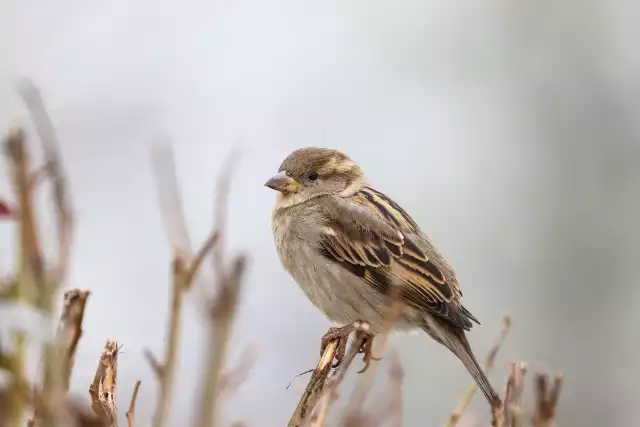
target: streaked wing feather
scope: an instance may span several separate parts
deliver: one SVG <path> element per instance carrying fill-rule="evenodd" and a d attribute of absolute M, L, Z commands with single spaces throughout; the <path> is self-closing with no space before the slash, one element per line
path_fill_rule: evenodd
<path fill-rule="evenodd" d="M 403 283 L 398 296 L 407 304 L 415 308 L 427 310 L 466 330 L 471 328 L 471 321 L 478 321 L 459 302 L 460 294 L 457 284 L 450 284 L 441 270 L 412 239 L 420 235 L 418 227 L 405 211 L 383 194 L 366 187 L 344 202 L 340 202 L 333 206 L 329 216 L 331 218 L 321 239 L 321 252 L 327 258 L 338 263 L 343 267 L 365 280 L 378 291 L 387 294 L 391 291 L 391 283 Z"/>

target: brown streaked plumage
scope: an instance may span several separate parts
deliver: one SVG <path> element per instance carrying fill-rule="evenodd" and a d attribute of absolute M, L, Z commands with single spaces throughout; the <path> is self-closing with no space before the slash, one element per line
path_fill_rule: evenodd
<path fill-rule="evenodd" d="M 282 163 L 277 174 L 264 185 L 279 192 L 272 218 L 272 225 L 277 251 L 282 263 L 314 305 L 324 312 L 331 321 L 346 324 L 361 320 L 371 323 L 374 332 L 382 327 L 383 315 L 392 291 L 406 304 L 397 329 L 421 329 L 450 350 L 461 360 L 493 407 L 501 407 L 501 401 L 477 363 L 465 335 L 477 319 L 461 305 L 461 290 L 453 270 L 411 217 L 394 201 L 368 184 L 360 167 L 344 154 L 332 149 L 309 147 L 294 151 Z"/>

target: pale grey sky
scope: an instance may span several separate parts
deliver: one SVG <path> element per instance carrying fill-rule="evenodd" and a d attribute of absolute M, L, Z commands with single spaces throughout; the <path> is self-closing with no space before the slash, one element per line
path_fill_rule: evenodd
<path fill-rule="evenodd" d="M 259 345 L 259 358 L 249 378 L 227 408 L 228 419 L 243 419 L 253 426 L 282 426 L 294 408 L 305 379 L 284 390 L 291 377 L 314 366 L 326 321 L 310 305 L 277 262 L 268 221 L 275 195 L 262 185 L 291 150 L 306 145 L 334 146 L 348 153 L 364 167 L 372 182 L 409 210 L 456 267 L 463 286 L 465 305 L 484 323 L 469 335 L 479 357 L 484 357 L 506 312 L 515 316 L 515 326 L 492 382 L 501 387 L 506 360 L 522 357 L 536 369 L 562 370 L 567 376 L 562 415 L 569 424 L 597 425 L 604 404 L 628 421 L 632 411 L 596 389 L 602 381 L 625 396 L 640 395 L 640 374 L 620 355 L 606 380 L 591 377 L 594 363 L 609 352 L 591 336 L 575 332 L 583 325 L 610 328 L 593 319 L 598 305 L 571 295 L 566 281 L 575 282 L 586 298 L 607 284 L 587 273 L 594 263 L 572 252 L 578 247 L 598 255 L 604 237 L 638 235 L 632 215 L 635 175 L 625 177 L 626 192 L 617 198 L 618 226 L 592 228 L 603 218 L 594 210 L 611 202 L 601 173 L 601 144 L 611 133 L 577 129 L 591 125 L 591 101 L 601 104 L 589 77 L 595 75 L 609 98 L 619 102 L 628 122 L 612 121 L 612 132 L 620 131 L 637 114 L 639 58 L 634 38 L 638 6 L 619 0 L 599 9 L 592 0 L 518 5 L 509 2 L 385 1 L 183 1 L 7 0 L 0 5 L 0 129 L 28 119 L 14 88 L 18 78 L 30 76 L 41 88 L 62 142 L 78 220 L 70 286 L 92 289 L 72 389 L 84 398 L 104 339 L 115 338 L 125 346 L 120 361 L 119 403 L 125 406 L 135 379 L 143 379 L 138 414 L 142 426 L 152 416 L 156 384 L 141 355 L 144 346 L 162 352 L 168 302 L 169 250 L 161 222 L 148 158 L 152 140 L 168 136 L 174 145 L 192 240 L 201 242 L 211 225 L 214 182 L 226 155 L 237 144 L 244 153 L 231 188 L 229 238 L 232 249 L 250 252 L 252 260 L 232 348 L 235 355 L 248 346 Z M 470 381 L 462 365 L 436 344 L 417 334 L 393 338 L 406 368 L 406 425 L 435 425 L 444 419 Z M 185 318 L 180 373 L 174 411 L 176 422 L 190 419 L 204 338 L 196 301 L 189 299 Z M 622 256 L 615 268 L 628 284 L 640 278 L 635 262 Z M 637 153 L 637 124 L 620 138 L 617 153 Z M 9 230 L 2 224 L 2 254 L 9 252 Z M 639 248 L 628 239 L 623 254 Z M 472 409 L 486 411 L 479 398 Z M 554 224 L 567 234 L 548 230 Z"/>

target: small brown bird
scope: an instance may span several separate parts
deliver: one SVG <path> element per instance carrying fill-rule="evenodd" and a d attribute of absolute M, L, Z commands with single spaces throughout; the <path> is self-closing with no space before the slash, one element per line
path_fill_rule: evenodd
<path fill-rule="evenodd" d="M 296 150 L 283 161 L 277 174 L 268 180 L 264 185 L 279 192 L 272 217 L 272 227 L 278 254 L 283 266 L 292 276 L 313 304 L 334 322 L 344 324 L 365 321 L 370 324 L 374 333 L 381 330 L 392 293 L 404 303 L 396 328 L 403 330 L 421 329 L 456 355 L 466 367 L 493 408 L 501 408 L 501 400 L 490 384 L 474 356 L 465 335 L 477 319 L 460 304 L 461 291 L 453 270 L 411 217 L 394 201 L 368 184 L 361 168 L 343 153 L 332 149 L 310 147 Z"/>

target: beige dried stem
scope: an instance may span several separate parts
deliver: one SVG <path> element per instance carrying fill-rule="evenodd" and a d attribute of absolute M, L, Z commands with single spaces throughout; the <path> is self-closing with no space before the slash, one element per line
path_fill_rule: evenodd
<path fill-rule="evenodd" d="M 357 414 L 363 412 L 363 408 L 369 392 L 372 386 L 376 371 L 387 343 L 390 334 L 404 307 L 404 303 L 401 302 L 397 294 L 397 288 L 391 295 L 391 303 L 384 313 L 383 327 L 381 332 L 376 335 L 373 343 L 372 352 L 374 351 L 379 354 L 371 359 L 370 365 L 358 378 L 355 389 L 351 397 L 347 409 L 348 413 Z M 399 364 L 399 360 L 395 360 Z"/>
<path fill-rule="evenodd" d="M 229 269 L 225 267 L 223 240 L 226 228 L 226 218 L 231 172 L 235 164 L 236 157 L 231 157 L 226 163 L 218 181 L 217 188 L 214 224 L 220 239 L 213 251 L 213 265 L 216 282 L 215 294 L 210 304 L 208 312 L 209 322 L 209 334 L 201 387 L 201 398 L 197 410 L 198 416 L 196 425 L 202 427 L 211 427 L 217 424 L 219 397 L 225 385 L 224 369 L 229 341 L 232 329 L 235 322 L 242 280 L 246 267 L 247 259 L 243 256 L 236 256 Z"/>
<path fill-rule="evenodd" d="M 52 185 L 54 206 L 57 224 L 58 247 L 55 268 L 49 273 L 48 286 L 52 288 L 50 292 L 55 293 L 62 285 L 68 269 L 73 237 L 73 217 L 70 194 L 63 166 L 61 161 L 60 146 L 52 121 L 46 110 L 43 100 L 39 91 L 31 81 L 26 79 L 20 87 L 22 98 L 30 112 L 37 132 L 41 142 L 45 160 L 45 164 L 41 170 L 31 176 L 31 186 L 37 184 L 39 176 L 49 177 Z"/>
<path fill-rule="evenodd" d="M 303 426 L 309 415 L 321 397 L 326 382 L 331 371 L 333 362 L 338 348 L 338 341 L 332 341 L 326 347 L 316 367 L 312 373 L 311 377 L 288 424 L 288 427 L 299 427 Z"/>
<path fill-rule="evenodd" d="M 40 299 L 47 285 L 34 208 L 33 187 L 31 183 L 30 161 L 23 129 L 13 129 L 3 143 L 3 151 L 9 166 L 9 176 L 17 202 L 18 232 L 18 246 L 16 275 L 8 286 L 3 286 L 2 300 L 10 300 L 38 307 L 43 305 Z M 9 406 L 11 413 L 9 417 L 14 426 L 19 423 L 23 415 L 25 403 L 23 397 L 27 391 L 20 388 L 23 384 L 26 354 L 26 338 L 23 333 L 18 332 L 13 335 L 14 343 L 14 349 L 12 357 L 12 391 L 10 395 L 11 402 Z"/>
<path fill-rule="evenodd" d="M 245 257 L 239 256 L 233 261 L 229 272 L 225 274 L 223 282 L 219 283 L 218 294 L 212 303 L 210 311 L 210 319 L 208 345 L 206 352 L 203 382 L 201 386 L 201 396 L 197 426 L 202 427 L 212 427 L 217 424 L 219 397 L 224 386 L 224 379 L 223 372 L 229 340 L 234 322 L 238 304 L 241 282 L 246 266 Z"/>
<path fill-rule="evenodd" d="M 536 375 L 535 389 L 536 403 L 535 410 L 532 422 L 532 427 L 551 427 L 555 426 L 557 407 L 559 397 L 563 381 L 562 375 L 556 375 L 553 386 L 548 390 L 548 377 L 543 374 Z"/>
<path fill-rule="evenodd" d="M 504 405 L 504 412 L 502 418 L 492 420 L 492 425 L 496 426 L 515 427 L 519 427 L 524 426 L 525 422 L 524 416 L 525 412 L 522 406 L 522 400 L 525 384 L 525 379 L 527 371 L 527 364 L 523 361 L 515 361 L 509 363 L 508 370 L 508 376 L 503 399 Z"/>
<path fill-rule="evenodd" d="M 89 388 L 89 392 L 92 404 L 92 408 L 96 415 L 105 421 L 107 426 L 112 427 L 117 427 L 117 421 L 116 391 L 117 379 L 117 360 L 119 348 L 116 340 L 107 339 L 99 359 L 97 369 L 92 383 Z"/>
<path fill-rule="evenodd" d="M 185 219 L 182 209 L 181 199 L 178 187 L 172 150 L 168 149 L 155 149 L 152 153 L 152 165 L 155 172 L 158 185 L 158 195 L 167 233 L 174 252 L 172 267 L 172 290 L 169 321 L 168 326 L 168 337 L 165 348 L 164 361 L 159 363 L 148 350 L 144 352 L 159 380 L 160 388 L 153 424 L 154 427 L 163 427 L 168 424 L 171 412 L 172 393 L 176 370 L 183 297 L 189 289 L 203 260 L 216 244 L 219 235 L 215 232 L 210 235 L 195 256 L 191 256 L 191 252 Z"/>
<path fill-rule="evenodd" d="M 336 371 L 331 375 L 333 362 L 338 349 L 338 343 L 334 341 L 327 344 L 318 364 L 314 370 L 293 414 L 289 420 L 288 427 L 296 427 L 306 425 L 312 418 L 315 425 L 326 418 L 326 414 L 329 410 L 337 393 L 337 389 L 342 381 L 347 370 L 361 348 L 367 336 L 368 324 L 358 324 L 349 351 Z M 369 365 L 360 377 L 347 409 L 347 417 L 353 417 L 360 414 L 373 378 L 379 358 L 372 357 Z M 389 334 L 403 306 L 394 295 L 389 299 L 393 302 L 385 314 L 384 330 L 376 336 L 374 342 L 374 348 L 381 353 L 386 343 Z M 317 405 L 320 406 L 314 411 Z"/>
<path fill-rule="evenodd" d="M 495 343 L 489 352 L 486 359 L 484 367 L 484 373 L 488 376 L 492 370 L 495 363 L 495 359 L 507 336 L 511 326 L 511 318 L 508 316 L 504 316 L 502 324 L 502 328 L 499 336 Z M 477 391 L 477 384 L 473 381 L 450 415 L 445 424 L 446 427 L 452 427 L 456 425 Z"/>
<path fill-rule="evenodd" d="M 51 316 L 53 311 L 53 300 L 63 281 L 68 265 L 72 232 L 72 221 L 69 197 L 54 130 L 38 91 L 30 81 L 25 81 L 20 90 L 26 104 L 31 113 L 37 131 L 40 137 L 45 159 L 45 166 L 37 170 L 32 170 L 24 133 L 21 129 L 14 130 L 4 142 L 4 152 L 9 163 L 10 176 L 17 202 L 17 215 L 19 228 L 17 273 L 11 284 L 3 290 L 3 298 L 25 303 L 39 310 L 46 316 Z M 46 408 L 47 422 L 53 422 L 57 417 L 63 401 L 65 386 L 65 358 L 63 349 L 68 347 L 57 342 L 44 344 L 44 381 L 42 393 L 42 407 Z M 54 209 L 57 220 L 58 250 L 58 258 L 55 263 L 45 263 L 38 233 L 34 194 L 36 187 L 43 179 L 48 178 L 52 184 Z M 26 355 L 26 338 L 20 333 L 15 333 L 15 378 L 22 378 L 24 359 Z M 21 417 L 24 408 L 17 398 L 22 395 L 22 390 L 15 390 L 14 417 Z"/>
<path fill-rule="evenodd" d="M 73 370 L 78 343 L 83 333 L 82 324 L 87 300 L 90 294 L 87 290 L 73 289 L 65 292 L 63 301 L 63 305 L 58 332 L 58 340 L 61 348 L 64 353 L 64 373 L 63 377 L 64 385 L 64 390 L 68 392 L 70 380 Z"/>
<path fill-rule="evenodd" d="M 367 339 L 372 339 L 370 335 L 371 333 L 370 325 L 365 322 L 356 322 L 352 340 L 349 350 L 341 362 L 339 366 L 329 378 L 321 395 L 320 400 L 311 411 L 308 421 L 304 425 L 311 427 L 323 427 L 331 407 L 338 396 L 338 389 L 354 359 L 363 347 Z M 355 413 L 357 411 L 350 411 Z"/>
<path fill-rule="evenodd" d="M 141 383 L 141 381 L 137 380 L 134 386 L 128 410 L 126 413 L 127 423 L 128 421 L 128 427 L 135 427 L 135 407 L 138 394 Z"/>

